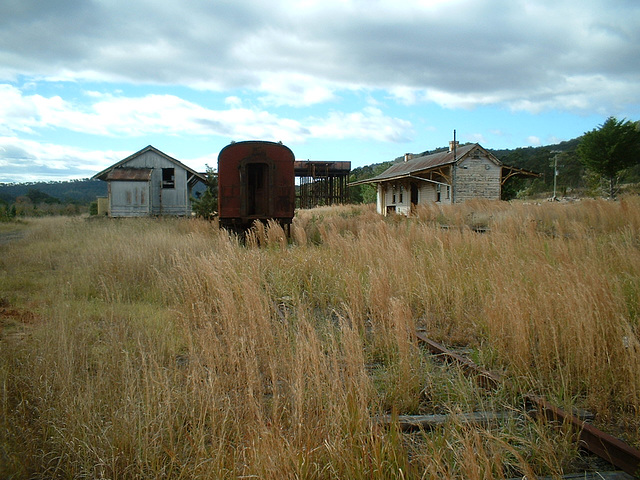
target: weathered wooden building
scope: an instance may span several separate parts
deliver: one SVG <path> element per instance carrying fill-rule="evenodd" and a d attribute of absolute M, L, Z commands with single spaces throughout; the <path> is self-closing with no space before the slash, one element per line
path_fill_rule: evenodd
<path fill-rule="evenodd" d="M 199 183 L 206 184 L 206 177 L 150 145 L 120 161 L 95 175 L 93 178 L 108 182 L 108 214 L 113 217 L 130 217 L 154 215 L 171 215 L 182 216 L 191 214 L 191 198 L 194 187 Z"/>
<path fill-rule="evenodd" d="M 396 163 L 376 177 L 352 183 L 352 185 L 370 183 L 377 185 L 377 211 L 382 214 L 397 213 L 408 215 L 416 205 L 432 202 L 444 204 L 459 203 L 473 198 L 500 199 L 502 186 L 507 179 L 515 175 L 530 175 L 537 176 L 537 174 L 504 165 L 492 154 L 477 143 L 459 146 L 457 142 L 450 142 L 449 150 L 427 155 L 414 157 L 410 154 L 406 154 L 403 162 Z"/>

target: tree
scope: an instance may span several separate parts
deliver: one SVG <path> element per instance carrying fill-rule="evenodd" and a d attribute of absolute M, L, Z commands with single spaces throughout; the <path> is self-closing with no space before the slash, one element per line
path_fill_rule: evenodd
<path fill-rule="evenodd" d="M 58 199 L 46 193 L 34 188 L 29 188 L 26 195 L 31 201 L 35 205 L 42 203 L 49 204 L 59 204 L 62 202 Z"/>
<path fill-rule="evenodd" d="M 206 166 L 207 187 L 203 194 L 197 199 L 192 199 L 192 210 L 197 216 L 205 218 L 210 218 L 217 213 L 218 205 L 218 176 L 214 169 L 207 165 Z"/>
<path fill-rule="evenodd" d="M 637 123 L 622 120 L 618 121 L 615 117 L 609 117 L 599 128 L 585 133 L 578 147 L 578 153 L 582 162 L 587 168 L 609 181 L 609 198 L 614 198 L 620 178 L 619 174 L 628 168 L 638 163 L 640 154 L 640 132 Z"/>

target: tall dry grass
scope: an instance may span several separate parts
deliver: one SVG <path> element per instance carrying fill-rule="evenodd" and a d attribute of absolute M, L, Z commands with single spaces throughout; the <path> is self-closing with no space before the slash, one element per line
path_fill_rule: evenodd
<path fill-rule="evenodd" d="M 203 221 L 170 219 L 88 220 L 56 218 L 32 220 L 23 239 L 1 247 L 0 294 L 2 301 L 0 475 L 21 478 L 194 478 L 496 478 L 528 474 L 558 474 L 570 469 L 577 452 L 566 436 L 524 417 L 491 429 L 475 429 L 453 421 L 446 427 L 411 436 L 375 423 L 377 415 L 503 409 L 522 401 L 517 392 L 500 390 L 488 396 L 457 371 L 439 366 L 417 346 L 412 332 L 423 327 L 431 337 L 468 350 L 475 360 L 508 376 L 522 391 L 545 394 L 562 405 L 592 408 L 603 426 L 615 427 L 610 418 L 627 423 L 615 432 L 637 442 L 640 422 L 640 349 L 638 327 L 640 288 L 640 200 L 631 196 L 618 202 L 586 201 L 573 204 L 517 204 L 470 202 L 459 206 L 422 206 L 414 217 L 379 217 L 371 207 L 346 206 L 299 211 L 288 243 L 279 225 L 256 226 L 243 242 Z"/>

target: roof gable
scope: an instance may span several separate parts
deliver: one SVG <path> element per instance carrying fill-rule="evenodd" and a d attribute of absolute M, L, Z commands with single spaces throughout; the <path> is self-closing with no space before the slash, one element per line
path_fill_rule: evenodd
<path fill-rule="evenodd" d="M 497 157 L 477 143 L 476 144 L 472 144 L 466 153 L 462 155 L 458 155 L 457 162 L 455 162 L 459 164 L 466 159 L 471 158 L 477 158 L 481 156 L 488 158 L 490 161 L 498 166 L 502 166 L 502 163 Z"/>
<path fill-rule="evenodd" d="M 142 155 L 148 152 L 152 152 L 161 157 L 171 162 L 190 173 L 206 184 L 206 178 L 201 174 L 192 169 L 176 159 L 159 150 L 151 145 L 148 146 L 137 152 L 114 164 L 93 176 L 92 179 L 109 180 L 114 180 L 117 178 L 109 178 L 111 173 L 115 169 L 126 168 L 123 166 Z"/>
<path fill-rule="evenodd" d="M 376 177 L 366 180 L 368 182 L 372 182 L 388 180 L 412 175 L 427 170 L 449 164 L 453 164 L 460 161 L 470 153 L 474 147 L 480 147 L 484 153 L 490 154 L 476 143 L 457 147 L 454 155 L 454 151 L 446 151 L 438 152 L 433 154 L 416 157 L 406 161 L 397 163 L 393 165 Z"/>

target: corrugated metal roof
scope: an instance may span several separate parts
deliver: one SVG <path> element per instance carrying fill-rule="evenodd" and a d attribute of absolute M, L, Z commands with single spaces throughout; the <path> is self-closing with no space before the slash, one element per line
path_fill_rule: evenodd
<path fill-rule="evenodd" d="M 109 172 L 106 177 L 106 180 L 113 181 L 119 181 L 117 180 L 126 181 L 149 181 L 152 173 L 152 169 L 146 168 L 115 168 Z"/>
<path fill-rule="evenodd" d="M 379 175 L 368 180 L 369 182 L 383 180 L 411 175 L 422 171 L 441 166 L 454 163 L 454 151 L 444 151 L 424 156 L 416 157 L 409 160 L 397 163 L 393 165 Z M 456 160 L 458 160 L 478 145 L 476 144 L 469 144 L 471 145 L 458 146 L 456 150 Z"/>

